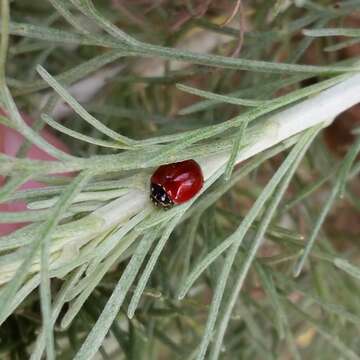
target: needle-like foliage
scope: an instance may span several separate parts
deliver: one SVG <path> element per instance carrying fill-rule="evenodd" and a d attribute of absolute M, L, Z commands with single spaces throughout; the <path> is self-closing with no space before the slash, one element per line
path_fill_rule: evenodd
<path fill-rule="evenodd" d="M 19 359 L 130 359 L 327 359 L 360 359 L 359 331 L 360 313 L 359 219 L 359 128 L 350 130 L 350 142 L 337 154 L 331 122 L 342 123 L 342 113 L 352 107 L 359 118 L 360 86 L 360 52 L 345 52 L 360 42 L 360 29 L 346 23 L 360 12 L 360 1 L 293 1 L 145 1 L 37 0 L 1 1 L 0 92 L 0 207 L 0 232 L 4 224 L 20 225 L 15 231 L 0 236 L 0 357 Z M 154 207 L 149 198 L 149 177 L 158 165 L 188 159 L 198 160 L 206 180 L 198 196 L 167 211 Z M 24 139 L 16 154 L 7 153 L 3 133 L 17 131 Z M 60 150 L 41 135 L 44 128 L 55 133 L 70 151 Z M 27 152 L 35 147 L 55 160 L 32 159 Z M 8 205 L 21 203 L 22 211 L 6 211 Z M 41 183 L 41 187 L 29 187 L 29 180 Z M 24 121 L 28 112 L 35 121 Z M 341 216 L 341 208 L 349 217 Z"/>

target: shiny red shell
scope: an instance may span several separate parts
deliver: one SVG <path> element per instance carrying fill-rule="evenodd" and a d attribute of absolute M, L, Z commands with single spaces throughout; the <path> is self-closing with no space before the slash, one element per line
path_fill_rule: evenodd
<path fill-rule="evenodd" d="M 155 204 L 165 207 L 169 207 L 175 204 L 181 204 L 193 198 L 202 188 L 204 181 L 201 169 L 198 163 L 192 159 L 180 162 L 160 166 L 154 173 L 151 178 L 151 197 Z M 160 198 L 159 194 L 159 189 L 165 192 Z"/>

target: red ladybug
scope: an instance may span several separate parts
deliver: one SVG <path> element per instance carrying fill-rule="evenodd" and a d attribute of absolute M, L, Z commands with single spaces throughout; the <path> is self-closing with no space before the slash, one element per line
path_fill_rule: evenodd
<path fill-rule="evenodd" d="M 166 209 L 170 208 L 174 205 L 183 203 L 191 199 L 199 192 L 203 185 L 204 181 L 201 169 L 198 163 L 193 160 L 179 162 L 160 166 L 154 173 L 151 178 L 151 186 L 150 197 L 156 206 L 159 205 Z"/>

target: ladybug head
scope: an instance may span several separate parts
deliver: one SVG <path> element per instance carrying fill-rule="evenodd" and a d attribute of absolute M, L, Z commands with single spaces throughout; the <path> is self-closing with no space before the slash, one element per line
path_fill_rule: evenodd
<path fill-rule="evenodd" d="M 156 206 L 160 206 L 164 208 L 164 209 L 168 209 L 172 207 L 174 203 L 167 194 L 163 187 L 157 184 L 151 182 L 151 186 L 150 197 L 153 202 Z"/>

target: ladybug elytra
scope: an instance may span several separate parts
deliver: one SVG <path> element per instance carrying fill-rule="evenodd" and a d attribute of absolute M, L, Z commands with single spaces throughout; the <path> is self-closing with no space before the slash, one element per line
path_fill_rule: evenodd
<path fill-rule="evenodd" d="M 194 197 L 202 188 L 204 181 L 201 169 L 198 163 L 192 159 L 180 162 L 160 166 L 154 173 L 151 178 L 151 182 L 150 197 L 156 206 L 160 206 L 166 209 L 168 209 L 175 205 L 184 203 Z"/>

